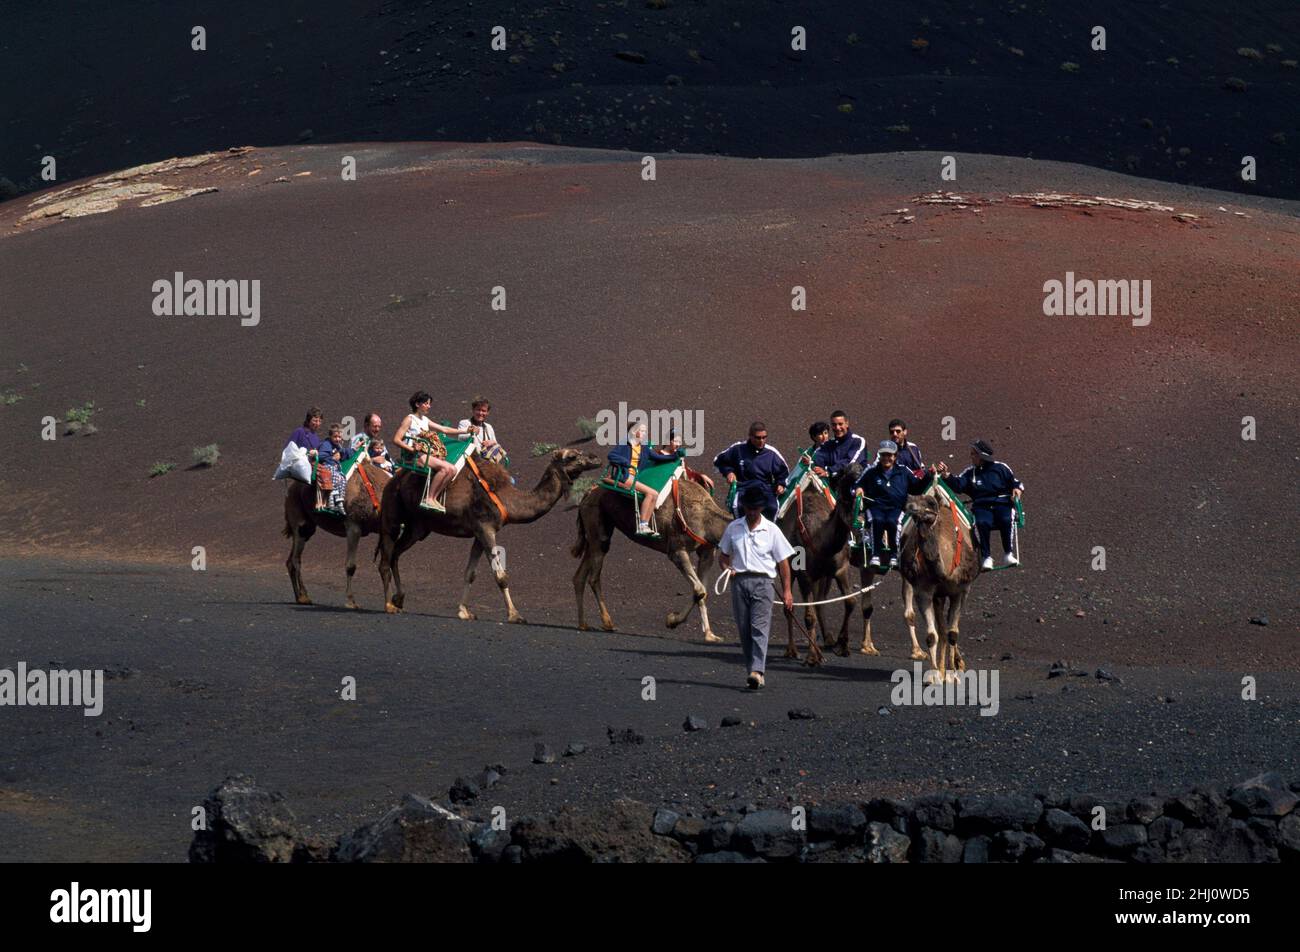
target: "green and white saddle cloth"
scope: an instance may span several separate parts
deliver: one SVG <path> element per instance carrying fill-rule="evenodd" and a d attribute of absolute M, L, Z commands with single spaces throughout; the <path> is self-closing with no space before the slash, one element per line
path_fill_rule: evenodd
<path fill-rule="evenodd" d="M 829 489 L 824 480 L 813 472 L 809 461 L 814 447 L 809 447 L 799 452 L 798 461 L 787 482 L 787 490 L 780 498 L 777 514 L 778 520 L 785 514 L 796 498 L 795 489 L 821 494 Z M 737 486 L 733 486 L 728 497 L 728 509 L 734 511 L 734 499 Z"/>
<path fill-rule="evenodd" d="M 467 459 L 474 451 L 475 443 L 472 438 L 457 439 L 453 438 L 441 438 L 447 454 L 446 460 L 454 466 L 457 477 L 465 465 Z M 406 459 L 410 454 L 403 452 L 402 459 L 397 464 L 398 468 L 411 470 L 425 476 L 430 472 L 429 468 L 420 466 L 412 459 Z"/>
<path fill-rule="evenodd" d="M 679 459 L 671 462 L 652 464 L 638 469 L 635 480 L 657 492 L 656 509 L 660 508 L 671 493 L 672 483 L 686 474 L 684 460 Z M 605 488 L 626 496 L 639 500 L 641 494 L 632 488 L 624 488 L 617 483 L 612 466 L 602 478 L 601 485 Z"/>

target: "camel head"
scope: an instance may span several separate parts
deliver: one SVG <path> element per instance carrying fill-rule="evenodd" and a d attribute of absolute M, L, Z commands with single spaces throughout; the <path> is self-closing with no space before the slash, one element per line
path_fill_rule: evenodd
<path fill-rule="evenodd" d="M 558 468 L 570 481 L 582 473 L 601 467 L 604 463 L 603 458 L 571 448 L 562 448 L 552 452 L 549 466 Z"/>
<path fill-rule="evenodd" d="M 911 516 L 918 526 L 918 530 L 927 529 L 933 526 L 941 511 L 940 501 L 932 495 L 927 494 L 919 496 L 910 497 L 906 506 L 906 512 Z"/>
<path fill-rule="evenodd" d="M 841 490 L 847 496 L 851 489 L 861 476 L 864 470 L 863 466 L 857 463 L 852 463 L 839 473 L 831 483 L 831 488 L 838 498 L 841 494 Z"/>

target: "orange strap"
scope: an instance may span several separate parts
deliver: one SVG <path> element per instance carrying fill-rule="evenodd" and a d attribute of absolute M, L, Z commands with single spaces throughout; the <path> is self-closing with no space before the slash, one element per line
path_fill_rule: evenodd
<path fill-rule="evenodd" d="M 479 470 L 471 454 L 465 457 L 465 458 L 474 475 L 490 499 L 494 504 L 502 517 L 503 525 L 508 521 L 508 514 L 502 502 L 492 489 Z"/>
<path fill-rule="evenodd" d="M 380 511 L 380 501 L 368 476 L 365 471 L 365 459 L 357 462 L 357 468 L 364 485 L 377 515 Z"/>
<path fill-rule="evenodd" d="M 961 561 L 962 551 L 962 547 L 961 524 L 958 518 L 958 513 L 955 502 L 951 498 L 949 499 L 951 514 L 953 519 L 955 536 L 955 555 L 953 565 L 950 574 L 955 573 L 959 570 Z"/>
<path fill-rule="evenodd" d="M 687 523 L 682 512 L 680 501 L 679 480 L 675 479 L 672 482 L 672 493 L 676 517 L 683 530 L 700 548 L 709 548 L 712 544 L 694 532 Z"/>

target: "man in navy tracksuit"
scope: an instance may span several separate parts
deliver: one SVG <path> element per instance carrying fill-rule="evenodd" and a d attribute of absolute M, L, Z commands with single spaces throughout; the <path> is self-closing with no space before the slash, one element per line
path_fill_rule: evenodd
<path fill-rule="evenodd" d="M 898 417 L 889 422 L 889 440 L 895 443 L 898 447 L 896 458 L 897 464 L 909 470 L 919 478 L 923 473 L 925 468 L 921 458 L 921 454 L 918 445 L 907 440 L 908 432 L 906 423 Z"/>
<path fill-rule="evenodd" d="M 776 448 L 767 445 L 767 429 L 764 423 L 756 421 L 750 425 L 748 439 L 733 444 L 715 457 L 714 465 L 726 478 L 729 484 L 738 484 L 734 507 L 738 519 L 743 514 L 739 502 L 746 488 L 756 486 L 763 490 L 765 501 L 762 513 L 770 520 L 776 520 L 779 495 L 785 492 L 790 473 L 787 463 Z"/>
<path fill-rule="evenodd" d="M 1005 554 L 1004 565 L 1019 565 L 1012 546 L 1012 526 L 1015 500 L 1019 499 L 1024 487 L 1007 465 L 993 459 L 993 449 L 987 441 L 979 440 L 971 445 L 971 465 L 955 477 L 946 474 L 946 467 L 942 468 L 944 483 L 955 492 L 964 493 L 971 497 L 980 548 L 983 556 L 982 569 L 988 570 L 994 567 L 991 551 L 991 533 L 994 526 L 998 529 Z"/>
<path fill-rule="evenodd" d="M 930 472 L 918 479 L 907 467 L 897 464 L 898 446 L 889 440 L 881 442 L 876 463 L 864 471 L 854 487 L 854 493 L 864 498 L 873 553 L 869 565 L 878 569 L 882 564 L 886 536 L 890 553 L 889 566 L 898 566 L 898 537 L 908 495 L 920 495 L 930 487 L 934 472 Z"/>
<path fill-rule="evenodd" d="M 853 433 L 850 428 L 844 410 L 835 410 L 831 417 L 832 438 L 821 445 L 813 455 L 814 471 L 818 476 L 833 478 L 851 464 L 865 465 L 866 442 L 864 438 Z"/>

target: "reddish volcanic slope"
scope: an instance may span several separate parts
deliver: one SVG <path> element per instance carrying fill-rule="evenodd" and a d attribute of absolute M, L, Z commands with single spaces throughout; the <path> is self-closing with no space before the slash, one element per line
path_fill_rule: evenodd
<path fill-rule="evenodd" d="M 205 545 L 211 563 L 282 573 L 281 486 L 269 479 L 283 443 L 309 403 L 324 405 L 328 420 L 378 409 L 390 434 L 415 388 L 433 392 L 436 416 L 458 418 L 472 394 L 490 394 L 498 430 L 529 485 L 541 471 L 531 445 L 578 439 L 575 420 L 619 405 L 703 412 L 706 463 L 760 417 L 786 456 L 804 441 L 806 424 L 840 405 L 872 441 L 894 414 L 906 417 L 927 458 L 963 465 L 969 440 L 985 436 L 1027 484 L 1026 570 L 980 581 L 966 630 L 1029 654 L 1104 644 L 1114 655 L 1189 664 L 1255 661 L 1295 666 L 1296 478 L 1300 224 L 1295 203 L 1250 202 L 1052 163 L 959 155 L 959 181 L 941 183 L 936 153 L 775 161 L 659 156 L 655 181 L 643 180 L 640 156 L 521 145 L 399 144 L 241 151 L 114 179 L 62 199 L 73 216 L 92 198 L 121 200 L 115 209 L 83 217 L 35 219 L 32 195 L 0 207 L 1 418 L 14 455 L 0 477 L 2 550 L 188 562 L 192 546 Z M 573 514 L 561 506 L 537 524 L 505 530 L 515 593 L 529 620 L 571 624 Z M 667 563 L 618 540 L 604 575 L 616 619 L 627 629 L 661 631 L 663 609 L 685 589 Z M 244 328 L 237 317 L 155 317 L 152 284 L 178 272 L 199 279 L 260 279 L 261 323 Z M 1044 316 L 1044 282 L 1076 278 L 1150 280 L 1153 317 L 1144 328 L 1124 316 Z M 411 608 L 442 614 L 453 611 L 467 543 L 435 539 L 413 552 Z M 343 543 L 320 535 L 307 547 L 306 571 L 320 601 L 340 601 Z M 96 434 L 41 441 L 41 420 L 93 400 Z M 1141 209 L 1020 197 L 1059 192 L 1156 203 Z M 222 457 L 214 469 L 188 469 L 193 447 L 217 442 Z M 474 600 L 486 618 L 502 614 L 494 585 L 480 579 Z M 361 571 L 361 598 L 377 606 L 377 581 L 368 566 Z M 340 180 L 341 155 L 356 156 L 358 180 Z M 791 312 L 793 286 L 807 288 L 808 311 Z M 945 188 L 962 196 L 936 205 L 917 199 Z M 1094 546 L 1106 547 L 1106 572 L 1090 569 Z M 506 288 L 507 310 L 491 310 L 492 288 Z M 902 631 L 892 614 L 880 642 L 892 643 Z M 940 440 L 943 418 L 955 418 L 956 441 Z M 181 464 L 159 479 L 147 474 L 161 460 Z M 1243 417 L 1254 418 L 1258 438 L 1242 440 Z"/>

